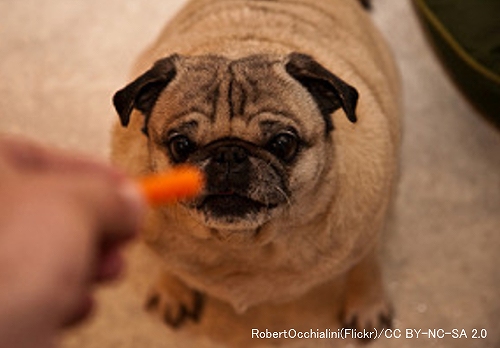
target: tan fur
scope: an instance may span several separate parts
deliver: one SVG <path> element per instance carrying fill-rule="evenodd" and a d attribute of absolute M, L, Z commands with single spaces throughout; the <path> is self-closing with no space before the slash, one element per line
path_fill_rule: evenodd
<path fill-rule="evenodd" d="M 400 133 L 399 126 L 399 95 L 398 76 L 390 54 L 377 31 L 360 5 L 353 0 L 193 0 L 168 24 L 154 44 L 141 55 L 134 70 L 134 78 L 146 71 L 157 60 L 175 53 L 188 57 L 212 54 L 234 60 L 257 54 L 268 54 L 278 60 L 292 52 L 301 52 L 313 56 L 318 62 L 357 89 L 360 97 L 356 111 L 358 123 L 350 124 L 341 108 L 332 115 L 335 129 L 331 134 L 331 142 L 319 140 L 308 157 L 295 168 L 291 177 L 298 181 L 294 206 L 281 210 L 255 232 L 254 228 L 236 231 L 205 227 L 180 205 L 159 209 L 151 213 L 143 235 L 147 243 L 163 258 L 167 270 L 193 289 L 229 302 L 239 311 L 263 302 L 289 300 L 332 278 L 346 275 L 353 290 L 346 298 L 345 320 L 350 321 L 357 316 L 357 326 L 362 327 L 378 320 L 380 315 L 388 315 L 388 304 L 385 298 L 374 251 L 387 214 L 396 177 Z M 112 148 L 113 161 L 134 175 L 150 171 L 152 158 L 157 168 L 166 169 L 169 165 L 158 149 L 140 131 L 145 118 L 135 110 L 128 129 L 117 125 L 114 130 Z M 303 91 L 267 85 L 275 95 L 267 100 L 287 105 L 303 118 L 311 135 L 318 137 L 321 122 L 312 116 L 312 99 Z M 151 138 L 159 137 L 166 122 L 157 115 L 183 109 L 182 96 L 206 78 L 201 75 L 198 79 L 166 91 L 160 97 L 157 108 L 151 118 Z M 238 136 L 253 139 L 258 131 L 247 129 L 236 120 L 229 126 L 220 118 L 206 137 Z M 321 171 L 315 171 L 319 156 L 329 156 Z M 287 79 L 283 72 L 276 70 L 277 78 Z M 303 188 L 310 182 L 315 183 L 313 187 Z"/>

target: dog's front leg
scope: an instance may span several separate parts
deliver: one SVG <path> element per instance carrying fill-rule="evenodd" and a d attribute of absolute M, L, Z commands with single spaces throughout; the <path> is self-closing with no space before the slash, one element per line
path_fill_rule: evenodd
<path fill-rule="evenodd" d="M 199 320 L 203 305 L 203 298 L 202 294 L 190 288 L 176 277 L 165 272 L 160 275 L 158 280 L 151 289 L 147 298 L 146 306 L 147 310 L 160 316 L 162 320 L 172 327 L 177 328 L 184 324 L 186 320 L 191 319 L 195 321 Z"/>
<path fill-rule="evenodd" d="M 375 327 L 377 330 L 391 327 L 392 319 L 392 307 L 386 295 L 383 284 L 381 271 L 378 258 L 374 249 L 363 259 L 348 272 L 347 279 L 344 307 L 341 320 L 345 327 L 354 328 L 361 331 L 365 329 L 372 332 Z"/>

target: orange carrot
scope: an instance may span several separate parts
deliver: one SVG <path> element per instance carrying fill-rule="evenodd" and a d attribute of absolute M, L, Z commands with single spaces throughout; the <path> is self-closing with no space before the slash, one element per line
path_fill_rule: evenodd
<path fill-rule="evenodd" d="M 172 169 L 167 172 L 154 174 L 136 179 L 148 203 L 153 206 L 156 206 L 168 203 L 172 203 L 180 199 L 193 197 L 199 194 L 203 187 L 204 181 L 202 173 L 197 168 L 185 166 Z"/>

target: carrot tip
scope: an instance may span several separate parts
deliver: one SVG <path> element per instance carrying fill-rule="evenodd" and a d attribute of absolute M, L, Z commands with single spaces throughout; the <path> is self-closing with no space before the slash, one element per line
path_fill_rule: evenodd
<path fill-rule="evenodd" d="M 203 174 L 197 168 L 185 166 L 176 168 L 164 173 L 159 173 L 150 175 L 137 179 L 139 185 L 144 196 L 149 204 L 153 206 L 174 202 L 181 199 L 185 199 L 194 197 L 200 193 L 203 188 L 204 184 Z"/>

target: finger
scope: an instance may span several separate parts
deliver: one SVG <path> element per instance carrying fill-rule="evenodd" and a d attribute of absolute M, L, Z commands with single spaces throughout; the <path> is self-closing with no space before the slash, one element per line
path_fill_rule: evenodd
<path fill-rule="evenodd" d="M 87 289 L 87 293 L 91 295 L 92 284 L 114 280 L 124 271 L 124 260 L 120 254 L 125 243 L 138 234 L 145 208 L 144 203 L 137 190 L 130 182 L 119 184 L 112 182 L 101 176 L 90 176 L 77 175 L 72 179 L 70 195 L 73 203 L 83 212 L 84 220 L 91 227 L 93 251 L 89 252 L 92 256 L 88 263 L 84 284 Z M 91 301 L 77 300 L 78 304 L 67 315 L 63 326 L 67 327 L 79 322 L 86 317 L 92 308 Z M 86 299 L 92 299 L 90 295 Z"/>
<path fill-rule="evenodd" d="M 14 166 L 19 169 L 45 169 L 50 166 L 53 160 L 59 159 L 59 150 L 52 150 L 52 152 L 46 147 L 40 145 L 31 140 L 23 138 L 3 137 L 0 140 L 0 153 L 4 159 Z"/>
<path fill-rule="evenodd" d="M 0 139 L 0 154 L 10 165 L 14 166 L 17 170 L 39 172 L 53 172 L 72 173 L 79 172 L 83 173 L 90 172 L 95 172 L 110 176 L 115 180 L 122 181 L 126 176 L 118 170 L 105 163 L 91 159 L 84 155 L 80 154 L 71 153 L 61 150 L 40 145 L 30 140 L 19 138 L 4 137 Z"/>
<path fill-rule="evenodd" d="M 72 188 L 74 191 L 74 199 L 81 205 L 81 209 L 85 211 L 88 215 L 89 220 L 94 224 L 100 246 L 105 245 L 111 245 L 118 242 L 123 242 L 135 236 L 139 230 L 145 210 L 145 202 L 139 191 L 138 187 L 132 181 L 125 179 L 121 182 L 116 182 L 108 177 L 94 173 L 91 175 L 75 175 L 72 179 Z"/>

